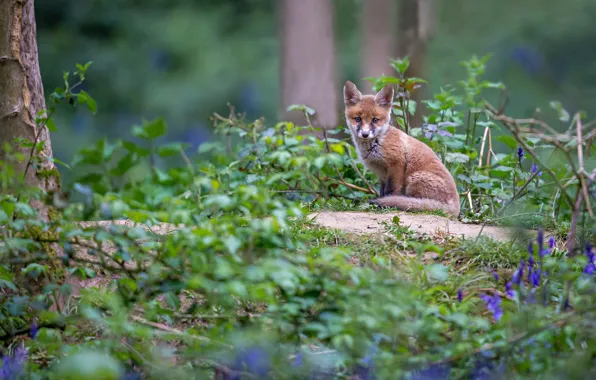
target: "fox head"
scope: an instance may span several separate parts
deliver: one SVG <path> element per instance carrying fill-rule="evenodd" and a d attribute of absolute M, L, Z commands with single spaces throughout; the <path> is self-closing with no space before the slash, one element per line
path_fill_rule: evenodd
<path fill-rule="evenodd" d="M 363 95 L 358 89 L 354 83 L 347 81 L 344 87 L 344 98 L 346 122 L 352 134 L 355 138 L 366 140 L 375 138 L 386 131 L 389 127 L 392 103 L 394 91 L 392 85 L 387 85 L 374 95 Z"/>

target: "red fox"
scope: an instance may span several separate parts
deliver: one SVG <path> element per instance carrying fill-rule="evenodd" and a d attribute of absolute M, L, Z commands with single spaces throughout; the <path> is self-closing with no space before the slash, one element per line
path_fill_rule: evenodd
<path fill-rule="evenodd" d="M 429 146 L 390 125 L 391 107 L 394 93 L 393 86 L 387 85 L 375 95 L 362 95 L 354 83 L 347 81 L 344 87 L 345 116 L 359 157 L 363 164 L 377 176 L 380 184 L 380 197 L 370 202 L 382 207 L 395 207 L 401 210 L 415 210 L 419 211 L 441 210 L 455 217 L 459 216 L 460 208 L 459 194 L 453 177 Z"/>

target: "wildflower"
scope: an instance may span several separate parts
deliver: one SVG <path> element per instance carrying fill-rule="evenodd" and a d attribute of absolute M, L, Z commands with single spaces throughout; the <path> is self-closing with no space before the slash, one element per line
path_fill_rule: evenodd
<path fill-rule="evenodd" d="M 554 250 L 555 244 L 556 242 L 554 237 L 552 236 L 551 236 L 548 241 L 549 248 L 552 250 L 553 248 Z"/>
<path fill-rule="evenodd" d="M 514 298 L 516 293 L 514 289 L 513 288 L 512 281 L 510 281 L 506 283 L 506 295 L 511 298 Z"/>
<path fill-rule="evenodd" d="M 459 290 L 458 288 L 457 295 L 458 302 L 462 302 L 463 298 L 463 292 L 460 288 Z"/>
<path fill-rule="evenodd" d="M 30 337 L 33 339 L 35 339 L 36 336 L 38 331 L 38 326 L 37 322 L 34 321 L 31 325 L 30 330 Z"/>
<path fill-rule="evenodd" d="M 496 282 L 500 281 L 499 280 L 499 276 L 497 272 L 495 272 L 497 271 L 493 272 L 493 276 Z"/>
<path fill-rule="evenodd" d="M 533 253 L 533 242 L 530 242 L 528 246 L 528 251 L 531 256 Z"/>
<path fill-rule="evenodd" d="M 483 295 L 481 295 L 481 297 L 485 302 L 487 309 L 492 313 L 494 317 L 497 322 L 501 318 L 503 313 L 501 308 L 500 306 L 501 302 L 500 298 L 498 294 L 493 295 L 495 296 Z"/>
<path fill-rule="evenodd" d="M 538 269 L 534 271 L 533 272 L 531 278 L 532 287 L 538 287 L 540 284 L 540 277 L 541 279 L 540 270 Z"/>
<path fill-rule="evenodd" d="M 239 351 L 234 363 L 232 369 L 236 371 L 247 371 L 256 375 L 265 376 L 269 371 L 271 364 L 269 354 L 263 349 L 259 347 L 251 347 L 248 349 Z"/>
<path fill-rule="evenodd" d="M 544 244 L 544 234 L 542 228 L 539 228 L 537 236 L 537 240 L 538 244 L 539 252 L 541 252 Z"/>
<path fill-rule="evenodd" d="M 520 260 L 520 265 L 518 269 L 515 272 L 512 279 L 513 283 L 519 286 L 522 280 L 525 267 L 525 260 L 523 259 Z"/>
<path fill-rule="evenodd" d="M 519 147 L 521 148 L 518 148 L 517 154 L 519 158 L 519 159 L 523 158 L 524 154 L 524 152 L 523 148 Z"/>
<path fill-rule="evenodd" d="M 19 378 L 22 373 L 23 373 L 28 354 L 24 346 L 21 346 L 14 351 L 12 356 L 2 358 L 2 366 L 0 369 L 0 379 L 10 379 L 10 380 Z"/>
<path fill-rule="evenodd" d="M 537 173 L 538 169 L 538 166 L 534 163 L 533 165 L 532 163 L 531 172 L 533 174 Z"/>
<path fill-rule="evenodd" d="M 585 267 L 583 273 L 589 275 L 593 275 L 596 271 L 596 267 L 594 263 L 595 254 L 592 250 L 592 246 L 588 243 L 585 250 L 586 251 L 586 255 L 588 258 L 588 263 Z"/>

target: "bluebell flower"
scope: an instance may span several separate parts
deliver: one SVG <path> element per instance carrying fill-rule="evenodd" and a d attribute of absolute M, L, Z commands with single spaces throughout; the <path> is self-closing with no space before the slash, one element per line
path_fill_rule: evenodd
<path fill-rule="evenodd" d="M 592 249 L 592 247 L 590 243 L 586 244 L 585 252 L 588 259 L 588 262 L 584 269 L 583 273 L 589 275 L 593 275 L 596 271 L 596 267 L 594 261 L 595 255 Z"/>
<path fill-rule="evenodd" d="M 458 288 L 457 295 L 458 302 L 462 302 L 463 298 L 463 292 L 460 288 L 459 290 Z"/>
<path fill-rule="evenodd" d="M 533 253 L 533 242 L 531 241 L 528 245 L 528 252 L 531 256 Z"/>
<path fill-rule="evenodd" d="M 515 285 L 520 285 L 523 278 L 523 274 L 525 269 L 525 260 L 523 259 L 520 260 L 520 265 L 516 271 L 514 273 L 512 280 Z"/>
<path fill-rule="evenodd" d="M 414 371 L 409 378 L 413 380 L 446 380 L 450 378 L 450 373 L 451 369 L 449 365 L 445 363 L 440 364 L 433 364 L 422 369 Z"/>
<path fill-rule="evenodd" d="M 495 270 L 493 273 L 493 276 L 496 282 L 497 281 L 498 283 L 499 279 L 499 276 L 497 272 Z"/>
<path fill-rule="evenodd" d="M 300 352 L 298 352 L 292 362 L 292 366 L 295 367 L 301 367 L 303 364 L 303 354 Z"/>
<path fill-rule="evenodd" d="M 16 380 L 23 374 L 28 355 L 27 351 L 24 346 L 20 346 L 13 352 L 12 356 L 2 358 L 2 366 L 0 369 L 0 379 L 5 380 Z"/>
<path fill-rule="evenodd" d="M 38 326 L 37 322 L 34 321 L 31 325 L 30 332 L 30 337 L 33 339 L 35 339 L 36 336 L 38 331 Z"/>
<path fill-rule="evenodd" d="M 244 350 L 240 350 L 237 355 L 234 363 L 232 366 L 233 371 L 245 371 L 255 375 L 266 376 L 270 369 L 271 364 L 268 352 L 259 347 L 251 347 Z"/>
<path fill-rule="evenodd" d="M 510 281 L 506 283 L 506 295 L 511 298 L 514 298 L 516 293 L 513 287 L 512 281 Z"/>
<path fill-rule="evenodd" d="M 540 270 L 538 269 L 534 271 L 533 272 L 531 278 L 532 287 L 538 287 L 540 284 L 540 277 L 541 279 Z"/>
<path fill-rule="evenodd" d="M 498 294 L 493 295 L 495 296 L 483 295 L 480 296 L 485 302 L 487 309 L 492 313 L 494 318 L 498 321 L 502 316 L 502 310 L 500 306 L 501 302 L 500 298 Z"/>
<path fill-rule="evenodd" d="M 523 158 L 524 154 L 524 152 L 523 148 L 519 147 L 521 148 L 518 148 L 517 154 L 520 159 Z"/>
<path fill-rule="evenodd" d="M 537 173 L 538 169 L 538 166 L 534 163 L 533 165 L 532 163 L 531 172 L 532 174 Z"/>
<path fill-rule="evenodd" d="M 548 241 L 549 248 L 552 250 L 555 246 L 556 242 L 554 237 L 552 236 L 551 236 Z"/>
<path fill-rule="evenodd" d="M 552 252 L 548 249 L 543 249 L 540 253 L 540 257 L 543 257 L 551 253 Z"/>
<path fill-rule="evenodd" d="M 544 234 L 542 228 L 539 228 L 538 231 L 537 235 L 538 249 L 539 249 L 538 252 L 541 252 L 544 245 Z"/>

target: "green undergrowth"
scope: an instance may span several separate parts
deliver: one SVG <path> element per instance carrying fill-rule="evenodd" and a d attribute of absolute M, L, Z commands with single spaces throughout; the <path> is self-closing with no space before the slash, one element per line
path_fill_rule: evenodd
<path fill-rule="evenodd" d="M 496 113 L 483 104 L 481 93 L 504 86 L 481 79 L 486 60 L 474 58 L 464 63 L 469 75 L 457 88 L 446 88 L 426 102 L 430 111 L 423 129 L 409 129 L 407 114 L 416 110 L 407 95 L 425 81 L 403 77 L 408 60 L 392 62 L 399 76 L 374 79 L 375 87 L 389 82 L 398 88 L 393 110 L 400 127 L 431 145 L 455 177 L 460 192 L 465 194 L 460 220 L 471 223 L 502 223 L 515 207 L 544 216 L 519 223 L 539 229 L 517 233 L 514 243 L 500 243 L 487 238 L 463 239 L 446 235 L 424 236 L 393 217 L 378 234 L 356 235 L 319 227 L 307 218 L 312 211 L 358 207 L 371 211 L 365 200 L 375 197 L 374 176 L 359 163 L 349 139 L 338 138 L 338 129 L 318 140 L 309 119 L 316 111 L 297 104 L 289 108 L 304 111 L 305 125 L 286 122 L 245 121 L 240 114 L 213 115 L 216 140 L 202 145 L 193 157 L 184 143 L 162 141 L 168 134 L 168 125 L 160 117 L 132 127 L 129 136 L 112 142 L 105 138 L 79 151 L 70 164 L 77 180 L 62 194 L 44 194 L 43 189 L 25 187 L 19 195 L 10 194 L 15 175 L 8 163 L 0 161 L 0 336 L 4 358 L 1 370 L 14 378 L 26 371 L 34 378 L 142 379 L 266 378 L 285 379 L 322 377 L 399 379 L 424 378 L 478 378 L 487 372 L 501 378 L 559 376 L 566 373 L 569 360 L 583 363 L 583 375 L 594 370 L 596 299 L 593 290 L 596 270 L 593 251 L 589 244 L 596 225 L 583 205 L 570 207 L 569 199 L 585 180 L 574 182 L 573 165 L 562 161 L 547 162 L 530 160 L 530 151 L 553 152 L 556 148 L 536 138 L 513 134 L 501 140 L 509 149 L 493 156 L 486 165 L 477 162 L 483 130 L 498 128 Z M 86 92 L 74 92 L 65 73 L 63 86 L 50 95 L 52 107 L 64 101 L 96 111 L 96 104 Z M 60 215 L 48 221 L 40 220 L 29 202 L 35 198 L 48 202 Z M 80 221 L 129 219 L 135 225 L 81 226 Z M 178 224 L 173 232 L 161 236 L 143 228 L 161 223 Z M 567 187 L 561 190 L 545 180 L 546 168 Z M 38 115 L 38 123 L 56 130 L 51 115 Z M 88 66 L 77 65 L 76 76 L 81 83 Z M 43 147 L 43 142 L 21 142 L 32 151 Z M 72 275 L 67 283 L 55 274 L 65 272 Z M 77 284 L 98 281 L 87 289 L 77 289 Z M 55 233 L 27 235 L 32 230 Z M 58 251 L 60 262 L 48 260 Z M 578 228 L 570 227 L 573 214 Z"/>

